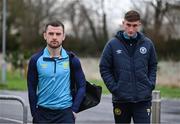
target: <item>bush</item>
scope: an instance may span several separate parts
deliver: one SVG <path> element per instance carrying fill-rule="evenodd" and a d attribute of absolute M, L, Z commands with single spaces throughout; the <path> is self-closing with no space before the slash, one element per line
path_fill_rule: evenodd
<path fill-rule="evenodd" d="M 180 45 L 180 39 L 170 39 L 172 40 L 168 40 L 164 42 L 156 42 L 155 45 L 159 60 L 160 59 L 166 60 L 170 60 L 179 61 L 180 59 L 180 47 L 179 49 Z"/>

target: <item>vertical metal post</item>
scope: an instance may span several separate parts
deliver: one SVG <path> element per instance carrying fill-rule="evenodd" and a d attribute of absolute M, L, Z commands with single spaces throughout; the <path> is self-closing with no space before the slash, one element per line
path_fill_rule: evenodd
<path fill-rule="evenodd" d="M 152 107 L 152 124 L 160 124 L 161 114 L 161 104 L 160 91 L 153 91 Z"/>
<path fill-rule="evenodd" d="M 27 124 L 28 117 L 27 116 L 28 112 L 27 107 L 26 105 L 22 106 L 24 107 L 23 112 L 23 124 Z"/>
<path fill-rule="evenodd" d="M 6 55 L 6 0 L 3 0 L 3 21 L 2 36 L 2 52 L 3 56 L 1 57 L 3 57 L 2 64 L 2 83 L 5 83 L 6 81 L 6 63 L 5 59 Z"/>

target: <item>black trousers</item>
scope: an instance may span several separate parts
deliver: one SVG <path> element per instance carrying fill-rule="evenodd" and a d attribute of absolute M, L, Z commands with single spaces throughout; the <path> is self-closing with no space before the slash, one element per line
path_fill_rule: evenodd
<path fill-rule="evenodd" d="M 116 124 L 121 123 L 131 123 L 131 118 L 132 118 L 134 123 L 146 123 L 150 124 L 151 114 L 151 101 L 142 101 L 144 102 L 132 103 L 113 103 L 113 110 L 115 122 Z"/>
<path fill-rule="evenodd" d="M 70 124 L 69 123 L 73 124 L 75 123 L 75 119 L 72 111 L 71 108 L 68 108 L 60 110 L 53 110 L 46 108 L 38 106 L 37 111 L 34 117 L 33 118 L 33 123 L 52 124 L 50 123 L 57 124 L 61 123 L 66 124 L 66 123 Z"/>

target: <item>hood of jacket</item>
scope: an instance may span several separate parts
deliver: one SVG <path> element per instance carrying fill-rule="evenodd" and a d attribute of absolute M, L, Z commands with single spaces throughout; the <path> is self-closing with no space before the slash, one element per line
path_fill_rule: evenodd
<path fill-rule="evenodd" d="M 145 35 L 140 32 L 137 32 L 137 37 L 132 39 L 135 40 L 138 44 L 143 42 L 145 37 Z M 123 32 L 125 31 L 121 30 L 117 32 L 115 36 L 115 37 L 121 41 L 125 41 L 129 42 L 129 40 L 125 39 L 123 35 Z"/>

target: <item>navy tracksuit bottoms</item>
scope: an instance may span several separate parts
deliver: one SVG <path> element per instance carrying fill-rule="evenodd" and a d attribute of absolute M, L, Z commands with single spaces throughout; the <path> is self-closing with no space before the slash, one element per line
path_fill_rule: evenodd
<path fill-rule="evenodd" d="M 151 114 L 151 101 L 142 101 L 144 102 L 132 103 L 118 103 L 120 102 L 113 103 L 113 110 L 115 122 L 116 124 L 121 123 L 131 123 L 131 118 L 132 118 L 134 123 L 148 123 L 150 124 Z"/>
<path fill-rule="evenodd" d="M 60 110 L 53 110 L 46 108 L 38 106 L 37 111 L 34 117 L 33 118 L 33 123 L 39 123 L 48 124 L 52 123 L 56 124 L 63 123 L 69 123 L 73 124 L 75 123 L 75 119 L 71 108 L 68 108 Z"/>

